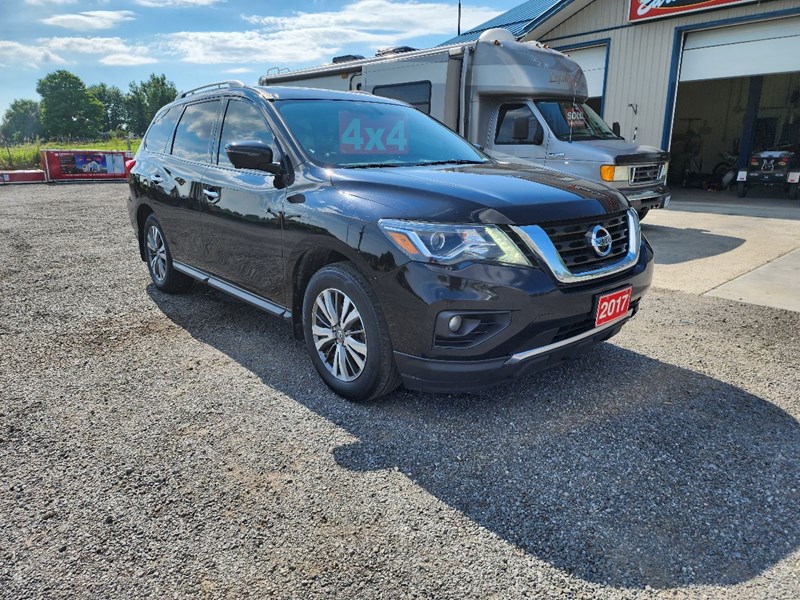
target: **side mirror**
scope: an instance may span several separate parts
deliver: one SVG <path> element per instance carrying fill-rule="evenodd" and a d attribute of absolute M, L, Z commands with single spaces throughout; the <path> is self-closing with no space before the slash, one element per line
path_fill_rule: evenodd
<path fill-rule="evenodd" d="M 512 138 L 517 141 L 522 141 L 527 140 L 529 133 L 529 117 L 516 117 L 512 124 Z"/>
<path fill-rule="evenodd" d="M 534 130 L 532 138 L 531 143 L 535 145 L 541 145 L 544 140 L 544 131 L 542 126 L 539 122 L 538 119 L 534 119 Z"/>
<path fill-rule="evenodd" d="M 612 131 L 617 137 L 621 137 L 621 127 L 619 122 L 613 122 L 612 125 Z"/>
<path fill-rule="evenodd" d="M 273 153 L 271 148 L 266 144 L 258 140 L 246 140 L 242 141 L 231 142 L 225 146 L 225 151 L 228 158 L 235 168 L 240 169 L 251 169 L 264 171 L 273 174 L 281 173 L 282 167 L 280 163 L 273 162 Z"/>

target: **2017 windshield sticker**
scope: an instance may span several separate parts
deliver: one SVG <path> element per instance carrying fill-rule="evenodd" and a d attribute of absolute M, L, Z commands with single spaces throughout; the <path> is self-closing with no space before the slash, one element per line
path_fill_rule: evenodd
<path fill-rule="evenodd" d="M 409 150 L 407 135 L 407 122 L 405 118 L 384 117 L 376 119 L 370 119 L 363 116 L 344 112 L 339 115 L 339 150 L 345 154 L 385 154 L 389 155 L 400 154 L 407 154 Z"/>

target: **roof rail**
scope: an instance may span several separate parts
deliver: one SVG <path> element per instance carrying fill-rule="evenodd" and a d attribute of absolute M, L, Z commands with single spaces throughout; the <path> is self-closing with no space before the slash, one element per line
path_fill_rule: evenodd
<path fill-rule="evenodd" d="M 244 83 L 238 80 L 226 80 L 228 81 L 223 81 L 212 83 L 182 92 L 177 95 L 175 99 L 176 100 L 186 97 L 193 94 L 200 93 L 201 91 L 218 88 L 227 87 L 246 87 Z"/>

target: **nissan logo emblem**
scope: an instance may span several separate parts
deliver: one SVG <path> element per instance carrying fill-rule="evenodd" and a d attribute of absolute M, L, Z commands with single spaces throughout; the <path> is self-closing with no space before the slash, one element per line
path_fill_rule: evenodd
<path fill-rule="evenodd" d="M 612 236 L 605 228 L 600 225 L 596 225 L 593 229 L 587 232 L 586 236 L 589 243 L 599 257 L 606 257 L 612 252 Z"/>

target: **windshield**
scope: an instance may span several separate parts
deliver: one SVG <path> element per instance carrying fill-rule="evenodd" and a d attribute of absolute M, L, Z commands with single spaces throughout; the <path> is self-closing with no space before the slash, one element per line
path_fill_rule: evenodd
<path fill-rule="evenodd" d="M 281 100 L 274 104 L 294 137 L 306 153 L 315 163 L 328 167 L 354 168 L 359 167 L 385 167 L 456 163 L 484 163 L 490 160 L 470 144 L 435 120 L 408 106 L 372 102 L 343 100 Z"/>
<path fill-rule="evenodd" d="M 620 139 L 602 119 L 585 103 L 575 103 L 569 100 L 536 100 L 536 105 L 555 136 L 561 140 Z"/>

